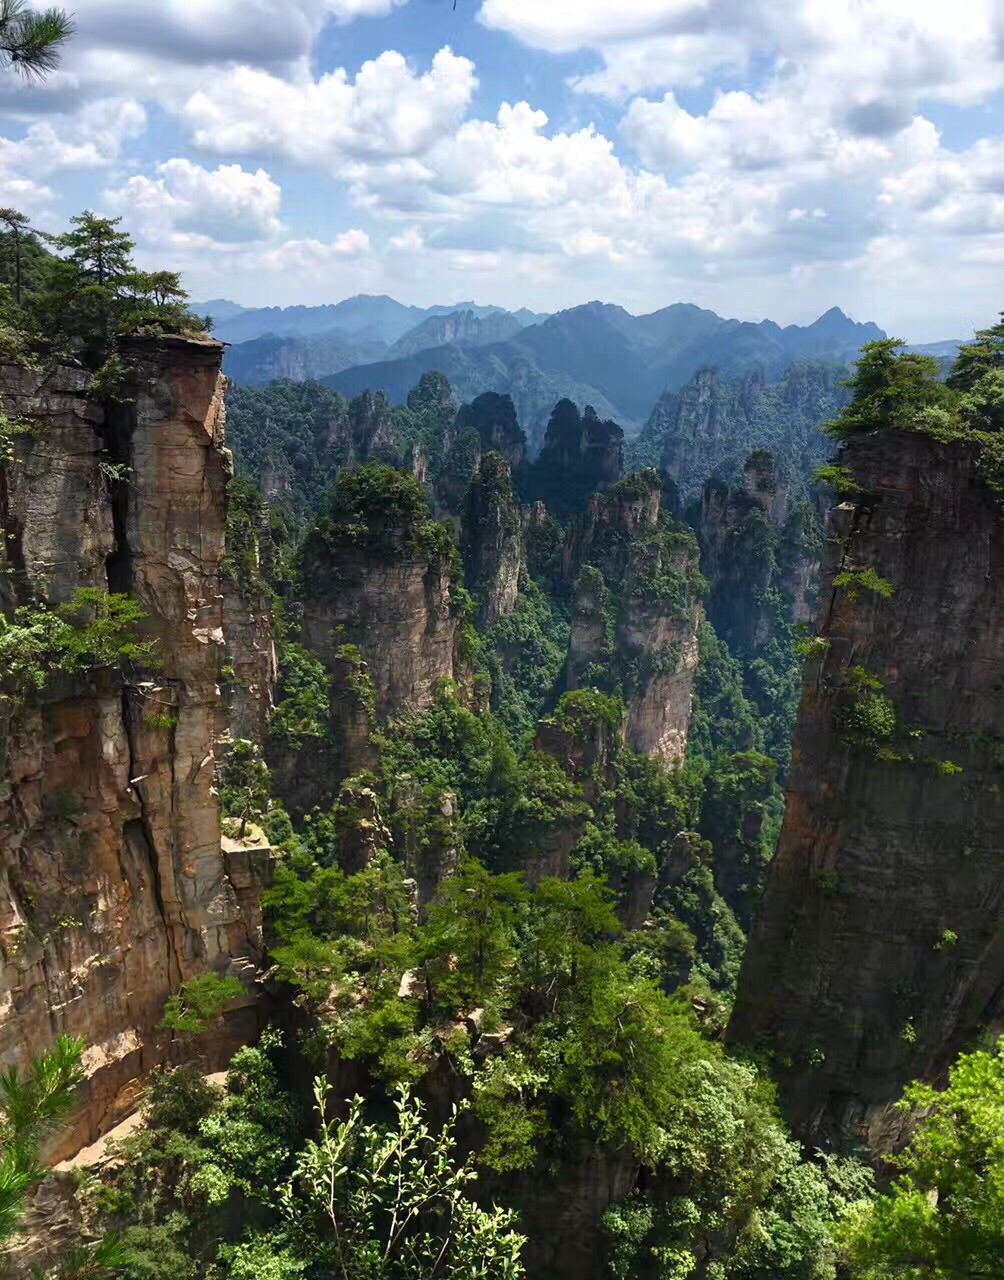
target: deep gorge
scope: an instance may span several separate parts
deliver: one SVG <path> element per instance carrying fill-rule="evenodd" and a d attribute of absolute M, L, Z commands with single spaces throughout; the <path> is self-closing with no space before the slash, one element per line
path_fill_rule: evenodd
<path fill-rule="evenodd" d="M 866 348 L 847 397 L 822 365 L 793 364 L 775 384 L 698 375 L 679 395 L 663 397 L 640 435 L 562 398 L 532 451 L 510 395 L 487 391 L 460 405 L 444 375 L 427 371 L 400 406 L 368 390 L 350 401 L 318 383 L 226 388 L 222 343 L 171 320 L 114 337 L 101 361 L 14 351 L 0 370 L 4 414 L 0 847 L 0 1067 L 22 1070 L 69 1035 L 84 1041 L 72 1112 L 45 1137 L 46 1180 L 36 1171 L 14 1266 L 62 1278 L 68 1249 L 122 1239 L 129 1256 L 110 1271 L 138 1277 L 299 1276 L 355 1267 L 389 1220 L 360 1195 L 318 1220 L 309 1172 L 322 1142 L 346 1141 L 339 1175 L 382 1186 L 372 1154 L 392 1123 L 430 1124 L 402 1159 L 397 1194 L 456 1169 L 466 1192 L 422 1204 L 409 1257 L 377 1275 L 468 1275 L 472 1248 L 491 1276 L 819 1278 L 858 1274 L 849 1226 L 888 1202 L 889 1160 L 911 1140 L 913 1118 L 894 1106 L 912 1080 L 944 1085 L 950 1066 L 1000 1024 L 998 547 L 1002 520 L 992 432 L 972 417 L 982 370 L 963 391 L 928 372 L 924 403 L 884 423 L 862 390 L 869 360 L 911 360 L 883 339 Z M 822 413 L 833 414 L 840 455 L 823 469 Z M 310 1115 L 313 1079 L 330 1091 L 325 1129 Z"/>

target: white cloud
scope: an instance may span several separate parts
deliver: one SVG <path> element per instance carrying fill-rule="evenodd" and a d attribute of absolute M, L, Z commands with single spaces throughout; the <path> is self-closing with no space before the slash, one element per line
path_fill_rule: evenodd
<path fill-rule="evenodd" d="M 615 44 L 604 48 L 604 66 L 600 70 L 573 77 L 570 82 L 572 88 L 582 93 L 617 99 L 663 86 L 690 87 L 701 85 L 715 72 L 740 70 L 747 63 L 748 51 L 742 39 L 735 33 L 703 31 Z"/>
<path fill-rule="evenodd" d="M 603 69 L 574 79 L 576 89 L 616 97 L 636 92 L 701 83 L 716 69 L 748 65 L 755 58 L 788 70 L 799 69 L 852 108 L 860 108 L 863 123 L 885 128 L 885 120 L 909 120 L 919 101 L 929 98 L 972 103 L 1002 84 L 1000 26 L 995 27 L 994 0 L 957 0 L 948 12 L 942 0 L 861 0 L 836 5 L 828 0 L 621 0 L 615 5 L 602 0 L 483 0 L 479 18 L 489 27 L 511 33 L 529 45 L 558 52 L 594 49 L 603 61 Z"/>
<path fill-rule="evenodd" d="M 650 37 L 676 28 L 695 25 L 709 6 L 706 0 L 620 0 L 615 4 L 605 0 L 510 0 L 483 0 L 479 19 L 488 27 L 509 32 L 528 44 L 554 52 L 568 52 L 584 48 L 600 46 L 607 42 Z"/>
<path fill-rule="evenodd" d="M 167 240 L 177 233 L 196 236 L 222 243 L 273 239 L 280 231 L 281 190 L 266 171 L 259 169 L 252 173 L 235 164 L 219 166 L 215 171 L 210 171 L 184 158 L 174 158 L 157 165 L 155 179 L 140 175 L 132 177 L 122 188 L 106 193 L 106 200 L 118 212 L 122 213 L 138 234 L 149 240 Z"/>
<path fill-rule="evenodd" d="M 313 239 L 291 240 L 255 254 L 252 260 L 259 271 L 288 273 L 303 276 L 345 259 L 362 257 L 370 252 L 370 238 L 366 232 L 358 229 L 351 229 L 340 234 L 332 242 L 324 242 Z"/>
<path fill-rule="evenodd" d="M 181 112 L 197 146 L 207 151 L 277 156 L 330 170 L 348 159 L 417 157 L 457 125 L 466 110 L 476 84 L 473 63 L 444 47 L 435 56 L 428 72 L 416 74 L 400 54 L 390 50 L 363 64 L 353 81 L 342 67 L 316 80 L 287 81 L 250 67 L 235 68 L 191 96 Z"/>
<path fill-rule="evenodd" d="M 843 141 L 828 123 L 805 117 L 795 100 L 778 94 L 757 99 L 743 90 L 720 94 L 705 115 L 693 116 L 680 106 L 671 92 L 660 103 L 637 97 L 631 104 L 622 126 L 625 136 L 637 150 L 644 163 L 659 169 L 704 164 L 717 168 L 762 169 L 825 155 L 834 156 Z"/>
<path fill-rule="evenodd" d="M 33 123 L 21 139 L 0 138 L 0 167 L 30 171 L 31 175 L 48 174 L 61 169 L 103 167 L 117 160 L 123 143 L 142 134 L 146 128 L 147 118 L 144 108 L 132 98 L 96 101 L 72 117 L 58 117 Z"/>

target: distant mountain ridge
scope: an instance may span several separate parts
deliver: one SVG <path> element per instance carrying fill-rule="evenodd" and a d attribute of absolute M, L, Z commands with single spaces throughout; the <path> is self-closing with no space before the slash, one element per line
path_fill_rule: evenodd
<path fill-rule="evenodd" d="M 387 359 L 402 358 L 426 349 L 452 344 L 460 346 L 482 346 L 512 338 L 524 328 L 524 323 L 515 315 L 502 311 L 482 316 L 469 309 L 442 315 L 431 316 L 403 335 L 387 352 Z"/>
<path fill-rule="evenodd" d="M 208 302 L 192 302 L 191 307 L 197 314 L 210 314 L 214 320 L 214 335 L 226 342 L 236 344 L 270 335 L 276 337 L 312 337 L 336 333 L 351 341 L 393 343 L 428 318 L 469 311 L 478 319 L 500 314 L 509 315 L 503 307 L 466 301 L 423 308 L 400 303 L 387 295 L 356 295 L 336 303 L 311 306 L 245 308 L 226 299 L 215 299 Z M 522 307 L 515 317 L 520 324 L 533 323 L 544 318 Z"/>
<path fill-rule="evenodd" d="M 796 360 L 819 360 L 842 366 L 852 362 L 863 344 L 886 336 L 875 323 L 856 323 L 835 307 L 809 326 L 781 326 L 769 320 L 756 323 L 725 319 L 691 304 L 675 304 L 640 318 L 613 304 L 593 302 L 554 314 L 540 323 L 523 327 L 509 339 L 473 348 L 454 343 L 424 349 L 394 360 L 392 351 L 376 364 L 350 366 L 324 380 L 349 397 L 364 389 L 384 392 L 392 400 L 401 399 L 424 372 L 442 371 L 465 399 L 489 390 L 513 395 L 533 453 L 539 448 L 556 392 L 582 406 L 591 403 L 601 416 L 615 418 L 631 434 L 646 420 L 659 397 L 682 387 L 702 368 L 714 368 L 726 379 L 756 371 L 768 380 L 777 380 Z"/>
<path fill-rule="evenodd" d="M 774 382 L 796 361 L 820 361 L 843 367 L 854 362 L 863 344 L 886 336 L 873 322 L 858 323 L 834 306 L 810 325 L 780 325 L 768 319 L 757 322 L 729 319 L 693 304 L 677 303 L 639 317 L 616 305 L 595 301 L 545 316 L 468 303 L 423 308 L 408 306 L 386 296 L 360 295 L 326 306 L 242 309 L 224 300 L 195 305 L 197 310 L 219 311 L 215 334 L 231 344 L 224 367 L 231 379 L 249 385 L 265 385 L 276 377 L 319 379 L 350 397 L 366 390 L 385 393 L 392 402 L 401 402 L 425 372 L 443 372 L 465 400 L 489 391 L 513 396 L 533 454 L 539 449 L 553 403 L 564 397 L 619 422 L 630 436 L 640 430 L 659 398 L 684 386 L 702 369 L 713 369 L 726 380 L 754 373 Z"/>

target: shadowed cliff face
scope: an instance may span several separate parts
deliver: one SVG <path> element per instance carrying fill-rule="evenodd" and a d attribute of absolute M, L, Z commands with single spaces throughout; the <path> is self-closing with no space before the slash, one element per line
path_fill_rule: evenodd
<path fill-rule="evenodd" d="M 715 477 L 705 482 L 697 527 L 703 571 L 711 586 L 706 610 L 717 634 L 727 642 L 732 652 L 747 660 L 755 658 L 777 637 L 779 620 L 789 617 L 797 623 L 812 621 L 816 611 L 815 590 L 821 534 L 814 510 L 806 501 L 791 503 L 786 482 L 770 452 L 759 450 L 745 460 L 742 485 L 728 485 Z"/>
<path fill-rule="evenodd" d="M 136 376 L 132 402 L 105 412 L 88 397 L 89 377 L 78 370 L 2 370 L 0 387 L 5 409 L 33 426 L 17 443 L 17 459 L 7 470 L 3 494 L 7 603 L 66 601 L 78 587 L 101 587 L 133 596 L 145 610 L 144 639 L 156 640 L 161 666 L 143 679 L 106 668 L 78 678 L 54 676 L 39 696 L 0 701 L 0 1064 L 22 1063 L 62 1032 L 87 1040 L 85 1102 L 56 1152 L 65 1155 L 102 1132 L 137 1097 L 139 1077 L 170 1055 L 172 1046 L 156 1028 L 166 999 L 186 979 L 211 968 L 250 972 L 261 948 L 258 890 L 267 872 L 267 851 L 222 853 L 219 807 L 213 787 L 214 744 L 221 730 L 218 680 L 223 648 L 221 570 L 230 458 L 224 446 L 219 343 L 167 338 L 123 344 L 123 358 Z M 242 1020 L 239 1013 L 207 1052 L 222 1059 Z"/>
<path fill-rule="evenodd" d="M 698 653 L 697 631 L 702 611 L 694 582 L 699 551 L 691 535 L 672 525 L 661 512 L 661 483 L 654 471 L 629 477 L 606 494 L 590 497 L 585 515 L 571 525 L 564 550 L 566 579 L 574 584 L 566 679 L 570 690 L 610 678 L 627 694 L 626 742 L 634 750 L 675 763 L 685 755 Z"/>
<path fill-rule="evenodd" d="M 521 531 L 520 512 L 513 493 L 510 468 L 499 453 L 485 454 L 467 493 L 461 529 L 461 544 L 466 584 L 478 599 L 480 620 L 488 627 L 513 610 L 516 604 L 521 563 Z"/>
<path fill-rule="evenodd" d="M 889 432 L 853 439 L 842 459 L 863 491 L 831 512 L 818 630 L 827 647 L 807 668 L 787 795 L 787 813 L 763 908 L 747 950 L 730 1035 L 736 1041 L 761 1041 L 773 1048 L 787 1106 L 799 1134 L 806 1139 L 863 1137 L 878 1151 L 896 1142 L 899 1117 L 889 1107 L 913 1077 L 936 1078 L 976 1034 L 1004 1016 L 1004 790 L 1004 518 L 998 499 L 978 477 L 976 445 L 938 443 L 923 434 Z M 870 568 L 893 589 L 867 589 L 858 575 Z"/>

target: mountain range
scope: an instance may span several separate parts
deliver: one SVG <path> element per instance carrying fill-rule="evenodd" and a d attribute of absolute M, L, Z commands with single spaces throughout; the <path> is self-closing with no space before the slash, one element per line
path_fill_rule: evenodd
<path fill-rule="evenodd" d="M 773 381 L 796 360 L 813 359 L 844 365 L 853 362 L 862 344 L 886 336 L 875 323 L 856 323 L 835 306 L 807 327 L 727 319 L 691 304 L 678 303 L 639 317 L 618 306 L 596 301 L 545 316 L 467 302 L 426 308 L 406 306 L 389 297 L 361 295 L 329 306 L 246 309 L 219 299 L 193 306 L 214 316 L 216 335 L 231 344 L 224 367 L 231 378 L 246 385 L 263 385 L 279 377 L 320 380 L 350 397 L 364 390 L 382 391 L 398 404 L 426 371 L 444 372 L 460 398 L 469 400 L 486 391 L 511 394 L 533 454 L 539 448 L 553 403 L 564 396 L 622 424 L 629 435 L 639 430 L 660 397 L 685 385 L 701 368 L 714 368 L 727 379 L 755 370 Z"/>

